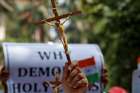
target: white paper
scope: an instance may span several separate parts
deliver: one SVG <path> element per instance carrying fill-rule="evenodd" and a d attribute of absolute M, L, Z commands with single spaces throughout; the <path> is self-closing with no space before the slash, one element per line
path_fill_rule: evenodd
<path fill-rule="evenodd" d="M 135 71 L 134 71 L 133 75 L 132 86 L 132 93 L 140 93 L 140 69 L 139 69 Z"/>
<path fill-rule="evenodd" d="M 5 61 L 5 66 L 7 70 L 8 70 L 10 74 L 10 78 L 7 83 L 8 87 L 8 93 L 52 93 L 52 89 L 50 84 L 48 87 L 43 85 L 43 83 L 45 80 L 50 81 L 54 80 L 54 78 L 53 73 L 56 71 L 60 71 L 61 74 L 63 71 L 63 67 L 66 61 L 67 61 L 64 52 L 64 50 L 61 44 L 40 44 L 34 43 L 30 44 L 22 43 L 4 43 L 3 45 Z M 103 65 L 103 57 L 99 47 L 95 44 L 71 44 L 69 45 L 70 55 L 72 61 L 82 60 L 90 57 L 94 57 L 96 62 L 96 65 L 94 69 L 96 68 L 101 78 L 101 72 Z M 95 89 L 93 88 L 86 93 L 101 93 L 101 85 L 100 79 L 98 83 L 97 81 L 96 84 L 99 88 L 97 90 L 93 90 Z M 60 93 L 63 93 L 63 88 L 60 88 Z"/>

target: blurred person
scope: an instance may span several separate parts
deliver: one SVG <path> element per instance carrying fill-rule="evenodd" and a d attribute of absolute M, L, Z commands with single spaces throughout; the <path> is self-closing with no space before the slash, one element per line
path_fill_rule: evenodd
<path fill-rule="evenodd" d="M 125 89 L 121 87 L 115 86 L 116 87 L 112 87 L 109 91 L 108 93 L 128 93 Z"/>

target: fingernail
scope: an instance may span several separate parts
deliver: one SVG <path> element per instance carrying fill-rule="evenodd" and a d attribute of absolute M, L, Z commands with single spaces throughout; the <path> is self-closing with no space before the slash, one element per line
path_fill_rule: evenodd
<path fill-rule="evenodd" d="M 77 87 L 76 86 L 72 87 L 76 89 Z"/>
<path fill-rule="evenodd" d="M 69 66 L 68 69 L 70 71 L 73 69 Z"/>
<path fill-rule="evenodd" d="M 70 79 L 67 79 L 67 82 L 70 82 Z"/>
<path fill-rule="evenodd" d="M 67 62 L 67 65 L 71 65 L 71 62 Z"/>
<path fill-rule="evenodd" d="M 89 84 L 85 83 L 83 83 L 79 86 L 84 87 L 88 85 Z"/>

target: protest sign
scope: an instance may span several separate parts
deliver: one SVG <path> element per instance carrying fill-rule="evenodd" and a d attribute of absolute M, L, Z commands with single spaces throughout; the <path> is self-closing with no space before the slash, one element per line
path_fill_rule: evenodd
<path fill-rule="evenodd" d="M 7 70 L 9 71 L 10 75 L 9 79 L 7 82 L 8 89 L 8 93 L 52 93 L 53 89 L 52 86 L 54 85 L 49 82 L 51 81 L 55 81 L 55 74 L 56 72 L 60 74 L 60 80 L 62 75 L 65 62 L 67 61 L 64 51 L 63 46 L 60 44 L 40 44 L 34 43 L 30 44 L 22 43 L 3 43 L 4 54 L 5 60 L 4 64 Z M 102 89 L 101 75 L 104 62 L 102 54 L 98 45 L 94 44 L 69 44 L 70 56 L 72 61 L 78 63 L 82 70 L 86 75 L 89 81 L 93 86 L 86 92 L 88 93 L 101 93 Z M 60 84 L 59 89 L 60 89 L 60 93 L 65 93 L 63 92 L 63 88 Z M 44 84 L 44 80 L 48 82 L 48 85 Z"/>

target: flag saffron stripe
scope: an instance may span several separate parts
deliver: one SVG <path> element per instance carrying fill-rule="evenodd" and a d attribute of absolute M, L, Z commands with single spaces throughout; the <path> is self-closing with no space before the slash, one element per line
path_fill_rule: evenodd
<path fill-rule="evenodd" d="M 78 61 L 78 66 L 81 68 L 87 67 L 93 65 L 95 65 L 95 61 L 94 57 L 90 57 L 92 58 L 89 58 Z"/>

